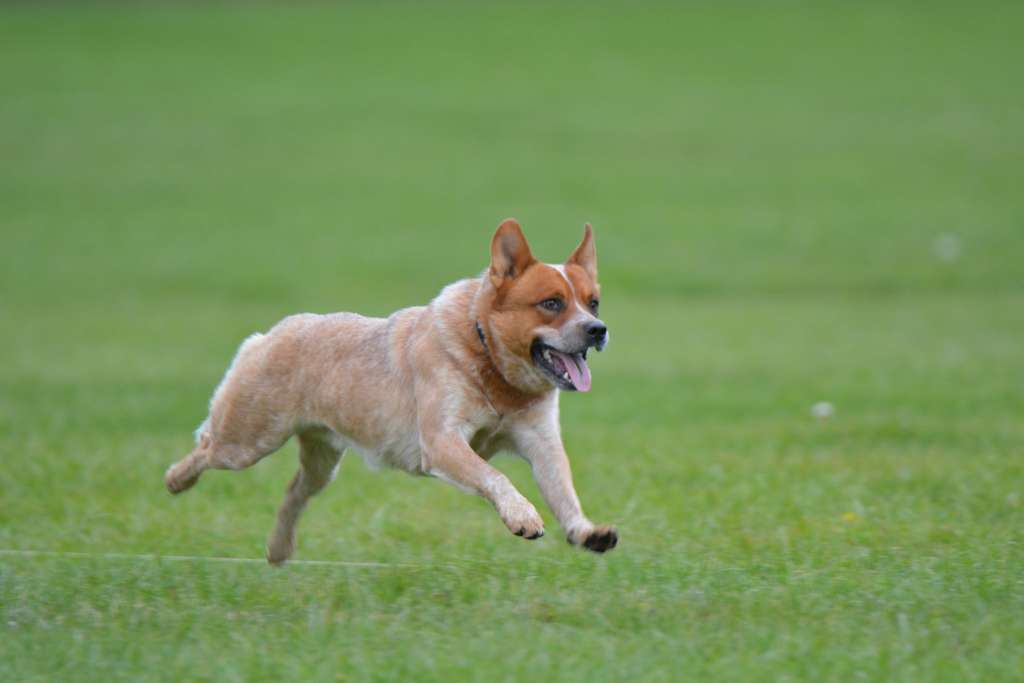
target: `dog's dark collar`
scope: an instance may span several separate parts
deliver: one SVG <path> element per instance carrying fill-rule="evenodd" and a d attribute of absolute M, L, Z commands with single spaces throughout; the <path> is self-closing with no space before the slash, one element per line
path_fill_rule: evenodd
<path fill-rule="evenodd" d="M 489 353 L 489 351 L 485 336 L 482 327 L 478 321 L 476 321 L 475 326 L 476 332 L 478 336 L 485 351 Z"/>
<path fill-rule="evenodd" d="M 483 329 L 479 321 L 475 321 L 475 329 L 483 348 L 492 368 L 494 367 L 494 361 L 490 353 Z M 497 409 L 491 399 L 487 390 L 486 382 L 483 382 L 481 376 L 480 390 L 487 403 L 498 417 L 500 422 L 504 417 L 503 413 Z"/>

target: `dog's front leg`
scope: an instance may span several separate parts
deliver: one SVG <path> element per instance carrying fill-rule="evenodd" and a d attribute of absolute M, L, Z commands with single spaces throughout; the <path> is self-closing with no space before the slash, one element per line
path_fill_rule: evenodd
<path fill-rule="evenodd" d="M 556 416 L 555 420 L 544 420 L 539 424 L 533 424 L 517 429 L 513 435 L 519 454 L 531 464 L 533 475 L 544 498 L 566 533 L 567 539 L 571 544 L 578 544 L 595 552 L 602 553 L 615 547 L 618 541 L 618 535 L 614 526 L 595 526 L 584 514 L 573 485 L 570 464 L 561 439 Z"/>
<path fill-rule="evenodd" d="M 460 434 L 452 432 L 439 432 L 424 437 L 423 442 L 424 447 L 425 471 L 429 474 L 445 480 L 466 491 L 480 495 L 490 501 L 509 530 L 516 535 L 532 540 L 541 537 L 544 532 L 542 519 L 533 505 L 519 492 L 505 475 L 482 459 L 469 445 Z"/>

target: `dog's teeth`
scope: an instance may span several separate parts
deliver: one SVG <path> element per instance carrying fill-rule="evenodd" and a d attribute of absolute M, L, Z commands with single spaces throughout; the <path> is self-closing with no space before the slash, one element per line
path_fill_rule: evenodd
<path fill-rule="evenodd" d="M 543 352 L 543 358 L 548 361 L 550 362 L 551 360 L 550 351 L 546 349 Z"/>
<path fill-rule="evenodd" d="M 568 372 L 563 372 L 562 377 L 562 378 L 567 380 L 570 379 Z"/>

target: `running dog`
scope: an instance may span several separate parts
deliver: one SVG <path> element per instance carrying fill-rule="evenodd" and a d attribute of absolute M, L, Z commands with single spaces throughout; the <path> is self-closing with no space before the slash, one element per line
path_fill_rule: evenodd
<path fill-rule="evenodd" d="M 434 476 L 490 500 L 506 527 L 517 536 L 535 540 L 544 534 L 543 520 L 535 508 L 489 460 L 500 451 L 512 451 L 527 460 L 542 494 L 570 541 L 600 554 L 617 546 L 615 527 L 595 525 L 584 515 L 572 482 L 569 461 L 560 438 L 559 391 L 590 391 L 592 380 L 587 361 L 588 349 L 602 350 L 608 341 L 608 329 L 598 317 L 599 293 L 595 245 L 591 226 L 586 224 L 582 241 L 562 265 L 536 261 L 517 221 L 509 219 L 500 224 L 491 241 L 491 263 L 480 277 L 453 282 L 426 306 L 401 309 L 384 320 L 350 313 L 290 315 L 265 334 L 254 334 L 244 341 L 210 402 L 209 416 L 196 431 L 196 449 L 166 471 L 165 485 L 173 495 L 191 488 L 206 469 L 242 470 L 277 450 L 293 435 L 298 436 L 300 466 L 288 489 L 266 549 L 271 564 L 281 564 L 294 553 L 297 521 L 308 501 L 334 478 L 344 451 L 355 450 L 371 465 L 394 467 L 414 474 Z"/>

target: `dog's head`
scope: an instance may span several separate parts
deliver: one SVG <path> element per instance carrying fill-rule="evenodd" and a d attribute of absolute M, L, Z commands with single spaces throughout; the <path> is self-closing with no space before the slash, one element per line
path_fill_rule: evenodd
<path fill-rule="evenodd" d="M 608 342 L 607 326 L 598 318 L 600 290 L 597 280 L 597 263 L 593 232 L 589 223 L 585 226 L 583 239 L 565 262 L 559 265 L 541 263 L 534 258 L 517 221 L 509 218 L 498 227 L 491 244 L 491 263 L 483 283 L 477 311 L 495 362 L 507 381 L 524 390 L 533 392 L 548 390 L 553 386 L 563 390 L 590 391 L 591 376 L 586 355 L 591 347 L 601 351 Z"/>

